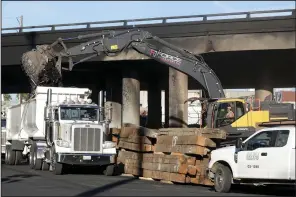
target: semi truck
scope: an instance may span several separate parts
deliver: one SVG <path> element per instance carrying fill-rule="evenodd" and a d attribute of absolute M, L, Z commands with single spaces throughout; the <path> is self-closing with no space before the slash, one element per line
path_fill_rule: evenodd
<path fill-rule="evenodd" d="M 89 97 L 92 91 L 86 88 L 50 87 L 38 86 L 32 96 L 28 101 L 8 108 L 7 117 L 7 131 L 6 140 L 5 163 L 11 165 L 17 165 L 27 160 L 31 169 L 40 170 L 49 170 L 58 175 L 63 174 L 67 166 L 76 165 L 93 165 L 105 168 L 104 173 L 107 175 L 113 175 L 115 168 L 116 144 L 110 140 L 109 129 L 109 124 L 112 118 L 112 114 L 107 112 L 112 109 L 105 109 L 93 103 Z M 106 116 L 101 116 L 101 114 L 106 114 Z"/>

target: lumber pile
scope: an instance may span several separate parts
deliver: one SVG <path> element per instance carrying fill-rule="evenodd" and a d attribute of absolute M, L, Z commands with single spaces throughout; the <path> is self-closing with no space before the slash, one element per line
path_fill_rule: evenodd
<path fill-rule="evenodd" d="M 123 165 L 124 173 L 136 176 L 168 181 L 179 183 L 186 183 L 212 185 L 211 181 L 207 179 L 207 168 L 210 158 L 210 153 L 216 146 L 216 140 L 226 139 L 226 132 L 221 130 L 188 128 L 172 128 L 156 130 L 149 129 L 132 125 L 125 125 L 122 129 L 119 136 L 118 145 L 119 153 L 118 151 L 117 163 Z"/>

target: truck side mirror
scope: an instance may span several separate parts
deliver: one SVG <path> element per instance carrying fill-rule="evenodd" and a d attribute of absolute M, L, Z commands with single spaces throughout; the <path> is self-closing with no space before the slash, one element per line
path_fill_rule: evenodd
<path fill-rule="evenodd" d="M 242 138 L 238 138 L 236 141 L 236 142 L 235 146 L 237 150 L 238 149 L 242 148 L 242 143 L 243 145 L 242 141 L 243 143 Z"/>

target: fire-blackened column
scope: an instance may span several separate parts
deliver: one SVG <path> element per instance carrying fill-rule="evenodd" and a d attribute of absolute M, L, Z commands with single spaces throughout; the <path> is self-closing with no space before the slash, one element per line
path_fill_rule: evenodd
<path fill-rule="evenodd" d="M 124 72 L 123 70 L 122 89 L 122 123 L 132 123 L 130 124 L 140 125 L 140 84 L 138 74 L 136 71 L 129 70 L 125 70 Z"/>
<path fill-rule="evenodd" d="M 120 76 L 116 76 L 108 77 L 106 80 L 106 97 L 105 110 L 108 110 L 105 113 L 111 112 L 107 108 L 111 108 L 112 119 L 110 124 L 109 127 L 112 128 L 121 128 L 122 124 L 122 111 L 121 113 L 122 107 L 122 79 L 121 74 Z"/>
<path fill-rule="evenodd" d="M 168 105 L 169 111 L 168 109 L 169 117 L 169 127 L 187 127 L 188 117 L 188 104 L 184 102 L 188 97 L 188 76 L 172 68 L 169 68 L 169 88 L 168 95 L 169 107 Z"/>
<path fill-rule="evenodd" d="M 148 118 L 147 127 L 156 129 L 160 128 L 162 123 L 161 118 L 162 118 L 161 103 L 161 90 L 159 82 L 156 80 L 150 80 L 148 86 Z"/>

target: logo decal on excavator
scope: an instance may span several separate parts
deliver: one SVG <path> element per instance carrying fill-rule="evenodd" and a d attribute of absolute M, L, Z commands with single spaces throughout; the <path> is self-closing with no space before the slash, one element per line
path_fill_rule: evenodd
<path fill-rule="evenodd" d="M 158 58 L 163 61 L 170 63 L 173 63 L 179 66 L 181 65 L 182 61 L 180 58 L 170 55 L 169 55 L 165 53 L 160 52 L 152 49 L 150 49 L 150 55 L 153 57 Z"/>

